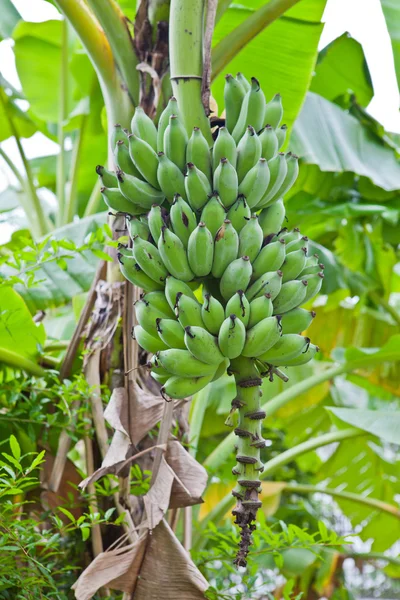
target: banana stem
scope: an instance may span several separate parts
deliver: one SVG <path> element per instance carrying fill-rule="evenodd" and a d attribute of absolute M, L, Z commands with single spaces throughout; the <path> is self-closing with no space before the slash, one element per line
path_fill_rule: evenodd
<path fill-rule="evenodd" d="M 58 136 L 59 152 L 57 157 L 56 176 L 56 193 L 58 202 L 57 221 L 57 225 L 60 226 L 65 223 L 65 214 L 66 210 L 65 201 L 66 174 L 65 153 L 65 138 L 64 125 L 68 112 L 68 24 L 65 17 L 62 22 L 61 59 L 59 93 L 60 93 L 59 102 L 58 129 Z"/>

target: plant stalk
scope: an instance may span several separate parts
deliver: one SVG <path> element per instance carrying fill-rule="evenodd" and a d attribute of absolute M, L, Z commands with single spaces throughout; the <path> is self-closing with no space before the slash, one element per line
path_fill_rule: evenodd
<path fill-rule="evenodd" d="M 57 221 L 57 225 L 60 226 L 65 223 L 65 214 L 66 210 L 65 201 L 66 175 L 66 165 L 65 142 L 66 136 L 64 131 L 64 127 L 68 112 L 68 24 L 65 17 L 62 22 L 61 58 L 59 88 L 59 95 L 58 136 L 59 152 L 57 156 L 56 175 L 56 193 L 58 202 Z"/>
<path fill-rule="evenodd" d="M 22 188 L 25 186 L 24 181 L 21 175 L 15 165 L 1 147 L 0 150 L 0 155 L 16 178 Z"/>
<path fill-rule="evenodd" d="M 82 146 L 83 138 L 88 119 L 87 115 L 82 118 L 81 127 L 77 132 L 73 150 L 70 183 L 69 191 L 65 208 L 64 224 L 72 222 L 74 217 L 77 212 L 77 196 L 78 188 L 79 170 Z"/>
<path fill-rule="evenodd" d="M 0 363 L 3 363 L 13 368 L 20 369 L 31 375 L 39 377 L 43 377 L 46 372 L 42 367 L 33 361 L 16 353 L 11 350 L 4 348 L 0 348 Z"/>

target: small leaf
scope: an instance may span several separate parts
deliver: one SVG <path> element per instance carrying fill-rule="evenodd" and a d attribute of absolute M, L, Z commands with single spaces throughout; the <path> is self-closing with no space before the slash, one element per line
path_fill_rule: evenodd
<path fill-rule="evenodd" d="M 90 534 L 90 528 L 88 527 L 83 527 L 81 528 L 82 540 L 85 541 L 89 538 Z"/>
<path fill-rule="evenodd" d="M 44 450 L 38 454 L 31 464 L 27 472 L 29 472 L 33 470 L 43 462 L 44 462 L 44 456 L 45 452 Z"/>
<path fill-rule="evenodd" d="M 104 517 L 105 520 L 109 520 L 112 515 L 115 511 L 117 509 L 113 508 L 110 508 L 105 512 Z"/>
<path fill-rule="evenodd" d="M 73 523 L 77 522 L 76 521 L 75 517 L 73 516 L 71 512 L 66 509 L 62 507 L 58 507 L 61 512 L 66 516 L 67 516 L 69 520 Z"/>
<path fill-rule="evenodd" d="M 21 456 L 21 450 L 18 441 L 14 435 L 11 435 L 9 440 L 11 451 L 15 459 L 19 461 Z"/>
<path fill-rule="evenodd" d="M 105 252 L 99 249 L 92 249 L 92 253 L 97 257 L 100 259 L 110 262 L 112 262 L 112 257 Z"/>

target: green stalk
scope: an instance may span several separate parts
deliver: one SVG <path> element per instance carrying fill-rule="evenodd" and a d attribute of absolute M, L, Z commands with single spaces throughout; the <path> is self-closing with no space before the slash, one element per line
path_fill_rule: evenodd
<path fill-rule="evenodd" d="M 134 49 L 133 42 L 128 27 L 126 18 L 115 0 L 88 0 L 88 3 L 105 32 L 111 48 L 115 61 L 128 90 L 133 106 L 138 105 L 140 87 L 139 74 L 136 68 L 139 62 Z"/>
<path fill-rule="evenodd" d="M 80 128 L 77 132 L 77 136 L 74 143 L 72 161 L 70 183 L 70 187 L 65 209 L 65 215 L 64 222 L 68 223 L 72 222 L 74 216 L 77 212 L 77 194 L 79 170 L 82 146 L 83 138 L 86 125 L 88 121 L 88 117 L 86 114 L 82 119 Z"/>
<path fill-rule="evenodd" d="M 178 103 L 188 135 L 191 135 L 192 131 L 195 126 L 200 128 L 203 134 L 211 145 L 212 141 L 210 128 L 201 99 L 203 68 L 203 34 L 204 0 L 171 0 L 170 17 L 169 43 L 171 80 L 173 91 Z"/>
<path fill-rule="evenodd" d="M 100 192 L 101 185 L 102 185 L 99 179 L 95 184 L 92 191 L 86 206 L 84 213 L 84 217 L 94 214 L 96 214 L 101 206 L 102 202 L 103 202 L 103 208 L 106 208 L 103 201 Z"/>
<path fill-rule="evenodd" d="M 58 136 L 59 152 L 57 156 L 56 175 L 56 193 L 58 202 L 57 223 L 59 227 L 66 222 L 65 217 L 66 208 L 65 203 L 66 173 L 65 136 L 64 127 L 68 112 L 68 24 L 65 17 L 62 22 L 61 58 L 59 88 L 60 95 L 59 100 L 58 129 Z"/>
<path fill-rule="evenodd" d="M 4 363 L 8 366 L 15 368 L 20 369 L 31 375 L 35 376 L 40 377 L 44 376 L 46 371 L 40 366 L 36 363 L 25 357 L 19 354 L 5 348 L 0 348 L 0 363 Z"/>
<path fill-rule="evenodd" d="M 15 165 L 1 147 L 0 149 L 0 155 L 3 159 L 16 178 L 22 188 L 25 186 L 24 181 L 21 175 Z"/>
<path fill-rule="evenodd" d="M 208 392 L 207 387 L 204 388 L 193 397 L 192 402 L 192 411 L 190 417 L 190 454 L 195 458 L 196 456 L 202 428 L 204 417 L 207 407 Z"/>
<path fill-rule="evenodd" d="M 348 429 L 334 431 L 318 436 L 291 448 L 273 458 L 265 464 L 264 469 L 260 476 L 261 480 L 265 479 L 270 476 L 279 468 L 289 463 L 297 458 L 301 455 L 329 444 L 360 436 L 368 435 L 367 432 L 354 428 L 346 428 Z M 229 493 L 211 510 L 201 522 L 198 530 L 194 549 L 199 550 L 206 542 L 203 533 L 208 523 L 212 521 L 216 523 L 220 521 L 232 505 L 233 501 L 232 495 Z"/>
<path fill-rule="evenodd" d="M 293 6 L 301 0 L 273 0 L 263 5 L 237 27 L 221 40 L 214 48 L 212 54 L 212 67 L 213 79 L 224 70 L 224 69 L 239 52 L 245 46 L 265 28 Z"/>

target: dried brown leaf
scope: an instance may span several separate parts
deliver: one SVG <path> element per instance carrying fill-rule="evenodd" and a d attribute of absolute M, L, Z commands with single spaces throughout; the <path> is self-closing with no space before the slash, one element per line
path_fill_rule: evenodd
<path fill-rule="evenodd" d="M 129 421 L 128 398 L 126 388 L 120 387 L 114 389 L 104 412 L 104 417 L 112 428 L 123 433 L 129 438 Z"/>
<path fill-rule="evenodd" d="M 175 476 L 174 472 L 162 456 L 160 465 L 157 476 L 149 491 L 143 498 L 147 517 L 147 525 L 151 531 L 157 526 L 164 517 L 169 507 L 171 492 L 172 487 L 174 483 Z"/>
<path fill-rule="evenodd" d="M 170 503 L 170 508 L 175 508 L 189 506 L 203 502 L 201 497 L 207 485 L 207 472 L 182 446 L 178 441 L 171 441 L 168 445 L 167 451 L 165 459 L 175 474 L 175 480 L 172 487 Z"/>
<path fill-rule="evenodd" d="M 163 414 L 165 400 L 160 396 L 156 396 L 143 390 L 139 386 L 135 385 L 135 393 L 133 396 L 134 400 L 130 408 L 135 417 L 132 424 L 131 431 L 131 438 L 134 445 L 138 445 L 140 442 L 155 425 L 160 421 Z"/>

